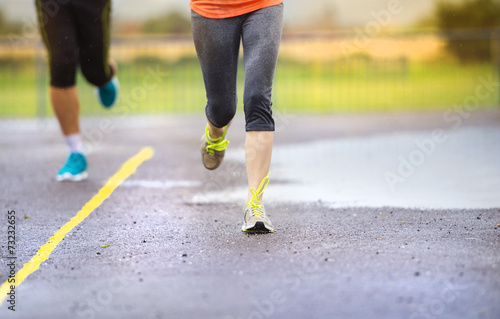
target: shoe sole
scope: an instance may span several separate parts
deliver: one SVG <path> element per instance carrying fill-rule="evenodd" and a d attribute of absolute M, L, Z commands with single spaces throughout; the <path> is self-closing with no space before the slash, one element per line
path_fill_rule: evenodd
<path fill-rule="evenodd" d="M 75 175 L 69 174 L 71 173 L 66 173 L 59 175 L 56 176 L 56 180 L 60 182 L 64 181 L 68 181 L 77 182 L 82 181 L 88 178 L 88 172 L 86 171 L 83 172 Z"/>
<path fill-rule="evenodd" d="M 255 223 L 254 226 L 247 228 L 246 228 L 244 223 L 242 226 L 242 231 L 246 232 L 255 233 L 271 233 L 275 231 L 275 230 L 271 228 L 272 229 L 267 228 L 264 222 L 259 221 Z"/>

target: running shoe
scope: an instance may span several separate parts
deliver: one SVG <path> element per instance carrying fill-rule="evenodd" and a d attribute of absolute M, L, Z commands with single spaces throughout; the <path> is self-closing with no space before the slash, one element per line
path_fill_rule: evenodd
<path fill-rule="evenodd" d="M 111 108 L 116 102 L 118 98 L 119 87 L 119 83 L 118 79 L 115 75 L 108 83 L 96 89 L 96 93 L 98 97 L 99 102 L 106 108 Z"/>
<path fill-rule="evenodd" d="M 84 154 L 73 152 L 69 156 L 65 165 L 61 168 L 56 177 L 56 181 L 63 181 L 67 180 L 72 181 L 80 181 L 85 179 L 88 177 L 87 168 L 87 162 Z"/>
<path fill-rule="evenodd" d="M 203 165 L 209 170 L 213 170 L 219 167 L 223 159 L 225 154 L 225 150 L 230 142 L 224 138 L 227 132 L 228 126 L 225 127 L 222 136 L 217 139 L 213 139 L 210 137 L 208 124 L 207 124 L 205 132 L 201 139 L 201 152 Z"/>
<path fill-rule="evenodd" d="M 269 218 L 267 217 L 264 205 L 259 202 L 259 197 L 264 191 L 268 184 L 270 180 L 269 173 L 261 182 L 258 189 L 252 188 L 250 190 L 254 197 L 245 205 L 244 209 L 244 222 L 241 229 L 245 232 L 254 232 L 263 233 L 274 232 L 275 230 Z"/>

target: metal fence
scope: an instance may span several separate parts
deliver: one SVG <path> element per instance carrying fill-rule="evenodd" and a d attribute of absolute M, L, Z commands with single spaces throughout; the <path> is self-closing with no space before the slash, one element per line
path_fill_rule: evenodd
<path fill-rule="evenodd" d="M 478 30 L 474 32 L 458 32 L 447 34 L 431 31 L 402 31 L 367 35 L 361 32 L 299 34 L 286 34 L 283 38 L 273 94 L 274 109 L 291 112 L 324 113 L 343 113 L 444 110 L 469 104 L 474 108 L 498 106 L 500 102 L 498 81 L 500 70 L 500 32 L 496 30 Z M 121 87 L 120 101 L 111 114 L 152 114 L 171 112 L 181 113 L 202 112 L 206 101 L 201 72 L 190 36 L 162 37 L 113 37 L 111 54 L 118 62 Z M 38 38 L 18 36 L 0 39 L 0 117 L 21 117 L 48 116 L 52 114 L 47 91 L 49 77 L 45 60 L 45 49 Z M 455 41 L 488 41 L 491 52 L 488 60 L 462 62 L 446 48 Z M 98 105 L 91 86 L 79 75 L 78 83 L 83 115 L 108 114 Z M 244 74 L 241 61 L 238 82 L 241 97 Z"/>

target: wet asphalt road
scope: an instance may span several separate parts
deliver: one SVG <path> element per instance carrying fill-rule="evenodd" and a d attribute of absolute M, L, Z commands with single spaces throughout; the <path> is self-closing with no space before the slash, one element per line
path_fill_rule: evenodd
<path fill-rule="evenodd" d="M 266 203 L 266 208 L 278 230 L 275 234 L 251 235 L 240 232 L 242 202 L 193 204 L 191 196 L 212 190 L 205 187 L 222 178 L 226 181 L 220 189 L 246 185 L 244 166 L 240 163 L 224 162 L 232 171 L 232 178 L 227 178 L 227 170 L 208 172 L 201 166 L 198 149 L 203 123 L 202 116 L 111 119 L 117 127 L 101 135 L 96 130 L 104 118 L 85 119 L 82 124 L 93 143 L 88 157 L 90 179 L 81 183 L 55 183 L 53 175 L 64 159 L 66 151 L 53 121 L 0 121 L 1 226 L 1 257 L 6 255 L 7 210 L 16 210 L 16 248 L 18 271 L 62 225 L 70 220 L 120 166 L 143 147 L 149 145 L 155 148 L 155 156 L 143 164 L 129 180 L 172 181 L 173 187 L 148 188 L 137 186 L 121 186 L 61 242 L 46 261 L 16 289 L 16 312 L 9 311 L 6 301 L 0 307 L 0 318 L 339 318 L 500 318 L 500 208 L 439 210 L 386 207 L 380 208 L 333 208 L 319 201 L 289 204 Z M 323 118 L 282 116 L 277 121 L 284 128 L 275 135 L 275 144 L 348 136 L 371 136 L 382 132 L 424 130 L 440 126 L 439 115 L 415 115 Z M 499 126 L 500 112 L 478 113 L 467 122 L 468 126 Z M 242 145 L 244 135 L 240 116 L 232 126 L 231 145 Z M 7 260 L 3 257 L 0 266 L 0 281 L 4 283 L 8 276 Z M 200 184 L 183 186 L 175 181 L 195 181 Z"/>

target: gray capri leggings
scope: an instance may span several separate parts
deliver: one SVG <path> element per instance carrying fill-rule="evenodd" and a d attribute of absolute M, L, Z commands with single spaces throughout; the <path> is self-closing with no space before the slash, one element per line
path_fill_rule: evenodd
<path fill-rule="evenodd" d="M 274 131 L 275 127 L 271 108 L 272 104 L 271 99 L 272 87 L 282 33 L 283 17 L 283 4 L 264 8 L 250 13 L 225 19 L 214 19 L 206 18 L 192 11 L 191 16 L 194 42 L 202 70 L 207 96 L 206 115 L 208 120 L 215 126 L 220 128 L 228 125 L 235 115 L 237 103 L 237 75 L 240 41 L 243 45 L 245 77 L 244 96 L 244 109 L 246 122 L 245 131 Z"/>

